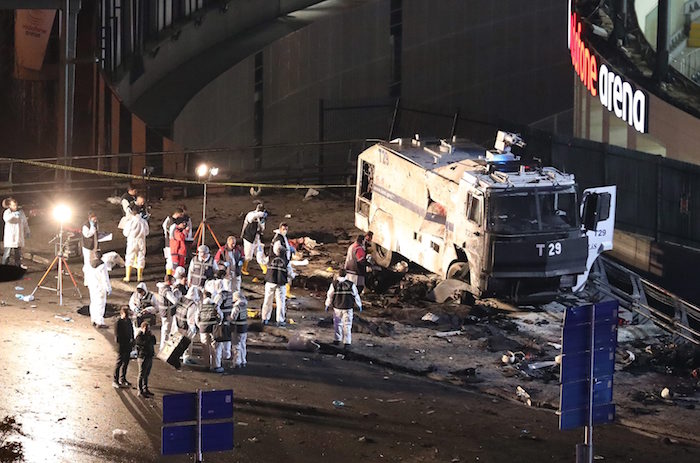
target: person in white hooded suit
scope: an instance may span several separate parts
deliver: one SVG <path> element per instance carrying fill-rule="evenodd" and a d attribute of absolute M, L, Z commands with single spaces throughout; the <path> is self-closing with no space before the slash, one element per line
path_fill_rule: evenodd
<path fill-rule="evenodd" d="M 109 252 L 102 256 L 102 264 L 95 268 L 89 265 L 84 267 L 85 275 L 85 283 L 89 290 L 90 298 L 89 312 L 93 326 L 100 328 L 107 328 L 104 319 L 105 309 L 108 295 L 111 294 L 112 289 L 110 281 L 109 272 L 117 265 L 124 265 L 124 260 L 115 252 Z"/>
<path fill-rule="evenodd" d="M 141 282 L 145 265 L 146 245 L 146 238 L 150 233 L 148 222 L 143 218 L 141 214 L 134 210 L 131 210 L 130 217 L 123 230 L 123 234 L 127 239 L 126 254 L 125 258 L 126 266 L 126 274 L 124 279 L 125 283 L 130 281 L 131 269 L 135 266 L 137 270 L 137 281 Z"/>

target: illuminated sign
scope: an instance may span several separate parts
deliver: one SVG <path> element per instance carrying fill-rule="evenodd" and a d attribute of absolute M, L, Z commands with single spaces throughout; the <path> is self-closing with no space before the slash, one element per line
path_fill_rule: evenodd
<path fill-rule="evenodd" d="M 576 13 L 572 12 L 570 3 L 569 8 L 568 43 L 571 53 L 572 64 L 582 83 L 593 97 L 598 96 L 602 105 L 640 133 L 648 133 L 648 98 L 646 93 L 627 80 L 621 75 L 616 73 L 591 50 L 581 38 L 582 25 Z"/>

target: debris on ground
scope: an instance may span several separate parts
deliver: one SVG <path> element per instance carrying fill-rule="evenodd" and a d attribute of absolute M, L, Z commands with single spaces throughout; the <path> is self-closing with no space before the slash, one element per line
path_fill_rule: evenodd
<path fill-rule="evenodd" d="M 345 406 L 345 403 L 342 401 L 338 400 L 334 400 L 332 403 L 333 406 L 337 408 L 341 408 Z"/>
<path fill-rule="evenodd" d="M 516 391 L 516 395 L 519 400 L 525 403 L 529 406 L 532 406 L 532 402 L 530 394 L 521 387 L 522 386 L 517 386 Z"/>
<path fill-rule="evenodd" d="M 73 322 L 73 319 L 69 317 L 66 316 L 56 315 L 55 314 L 54 318 L 60 319 L 64 321 L 65 322 Z"/>
<path fill-rule="evenodd" d="M 128 433 L 128 431 L 123 429 L 118 429 L 118 428 L 113 430 L 112 435 L 113 438 L 118 440 L 120 439 L 124 439 Z"/>
<path fill-rule="evenodd" d="M 395 328 L 392 323 L 384 321 L 375 322 L 375 321 L 368 320 L 363 317 L 356 316 L 353 321 L 352 332 L 370 334 L 381 337 L 389 337 L 393 336 L 395 332 Z"/>
<path fill-rule="evenodd" d="M 314 197 L 319 195 L 320 192 L 317 190 L 313 188 L 309 188 L 306 193 L 304 197 L 304 201 L 307 201 Z"/>
<path fill-rule="evenodd" d="M 672 398 L 672 392 L 669 390 L 670 389 L 666 387 L 661 390 L 660 394 L 662 398 L 667 400 Z"/>
<path fill-rule="evenodd" d="M 450 299 L 460 301 L 464 292 L 468 290 L 469 286 L 466 282 L 454 279 L 446 279 L 437 284 L 431 291 L 426 294 L 426 298 L 431 301 L 442 303 Z"/>
<path fill-rule="evenodd" d="M 440 317 L 436 315 L 431 312 L 428 312 L 420 319 L 424 321 L 429 321 L 437 324 L 440 319 Z"/>
<path fill-rule="evenodd" d="M 19 462 L 24 461 L 24 453 L 23 444 L 14 439 L 17 436 L 24 436 L 21 427 L 14 417 L 10 416 L 5 416 L 0 422 L 0 461 L 5 462 Z"/>
<path fill-rule="evenodd" d="M 287 350 L 298 351 L 312 352 L 320 349 L 320 345 L 314 341 L 309 337 L 305 335 L 299 335 L 295 334 L 289 338 L 287 345 Z"/>
<path fill-rule="evenodd" d="M 453 330 L 455 331 L 438 332 L 433 334 L 433 336 L 440 338 L 444 338 L 461 335 L 463 331 L 459 330 Z"/>

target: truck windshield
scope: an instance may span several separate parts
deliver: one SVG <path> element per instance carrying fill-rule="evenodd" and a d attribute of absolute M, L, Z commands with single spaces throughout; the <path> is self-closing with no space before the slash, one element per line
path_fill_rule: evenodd
<path fill-rule="evenodd" d="M 489 202 L 489 223 L 491 230 L 497 233 L 504 233 L 513 234 L 543 231 L 566 230 L 579 227 L 577 208 L 576 193 L 572 190 L 559 192 L 525 192 L 506 194 L 492 195 Z"/>

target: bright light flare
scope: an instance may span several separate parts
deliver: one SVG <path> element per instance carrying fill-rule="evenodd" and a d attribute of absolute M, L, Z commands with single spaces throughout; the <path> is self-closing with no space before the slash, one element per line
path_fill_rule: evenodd
<path fill-rule="evenodd" d="M 218 175 L 219 171 L 219 168 L 217 167 L 212 167 L 210 170 L 211 177 L 212 176 L 214 176 Z"/>
<path fill-rule="evenodd" d="M 53 211 L 53 215 L 54 219 L 60 223 L 64 223 L 70 219 L 72 215 L 72 211 L 70 207 L 64 204 L 59 204 L 54 207 Z"/>
<path fill-rule="evenodd" d="M 208 174 L 209 170 L 209 168 L 206 164 L 202 164 L 198 166 L 196 170 L 196 174 L 200 177 L 204 177 Z"/>

